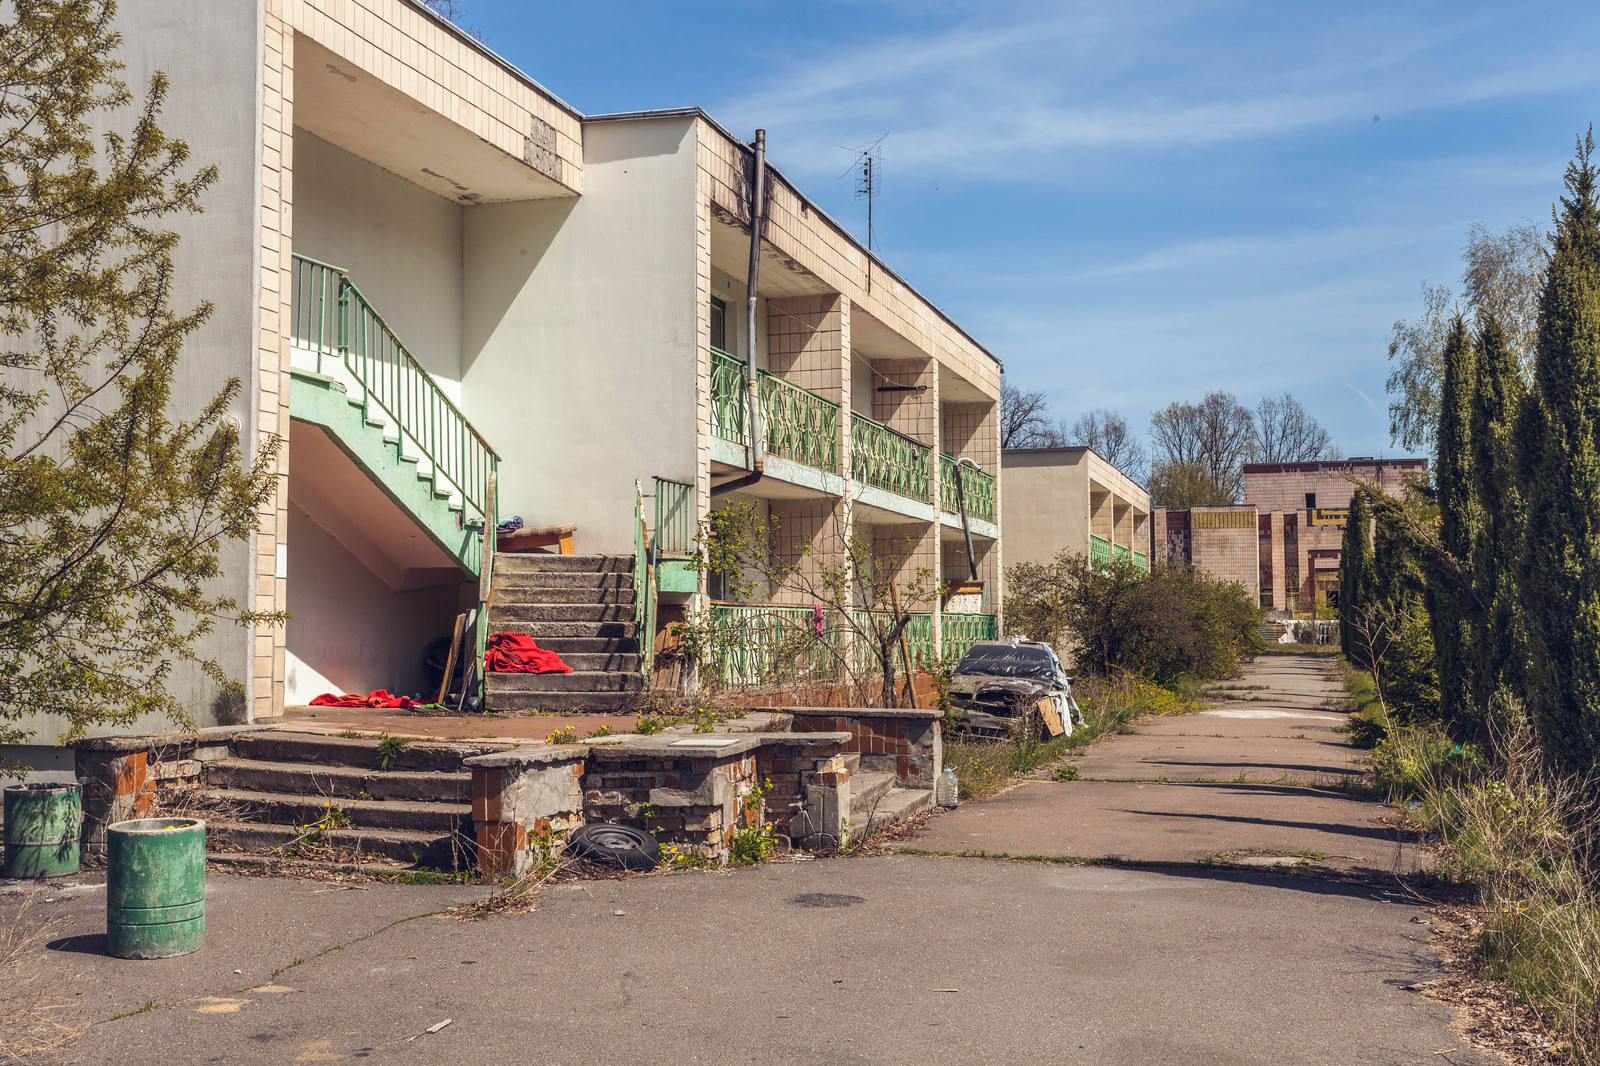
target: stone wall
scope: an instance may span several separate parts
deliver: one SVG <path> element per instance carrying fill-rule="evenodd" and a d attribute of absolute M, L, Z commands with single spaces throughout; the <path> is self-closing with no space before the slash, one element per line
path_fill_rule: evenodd
<path fill-rule="evenodd" d="M 793 718 L 792 730 L 796 733 L 836 731 L 849 734 L 849 739 L 841 748 L 845 754 L 860 754 L 860 766 L 863 771 L 894 773 L 900 788 L 932 789 L 942 763 L 942 712 L 937 710 L 858 708 L 786 708 Z"/>
<path fill-rule="evenodd" d="M 106 861 L 106 827 L 116 822 L 154 816 L 185 808 L 183 794 L 201 788 L 204 763 L 229 756 L 229 744 L 242 727 L 221 727 L 193 733 L 176 733 L 129 737 L 90 738 L 76 744 L 77 775 L 82 791 L 83 826 L 81 838 L 82 855 L 85 863 L 96 864 Z"/>

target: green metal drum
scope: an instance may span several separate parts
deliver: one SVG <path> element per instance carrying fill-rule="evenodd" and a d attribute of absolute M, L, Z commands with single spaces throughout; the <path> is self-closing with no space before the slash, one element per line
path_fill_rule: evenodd
<path fill-rule="evenodd" d="M 195 818 L 160 818 L 118 822 L 108 827 L 107 950 L 112 956 L 141 959 L 172 957 L 197 950 L 204 942 L 205 823 Z"/>
<path fill-rule="evenodd" d="M 13 878 L 28 878 L 67 875 L 78 871 L 80 857 L 81 797 L 79 785 L 41 783 L 7 786 L 4 790 L 4 875 Z"/>

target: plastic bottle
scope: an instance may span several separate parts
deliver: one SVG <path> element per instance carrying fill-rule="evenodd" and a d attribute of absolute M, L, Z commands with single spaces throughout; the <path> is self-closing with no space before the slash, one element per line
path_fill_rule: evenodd
<path fill-rule="evenodd" d="M 947 765 L 937 779 L 935 790 L 935 804 L 942 807 L 953 808 L 958 807 L 959 797 L 958 780 L 954 767 Z"/>

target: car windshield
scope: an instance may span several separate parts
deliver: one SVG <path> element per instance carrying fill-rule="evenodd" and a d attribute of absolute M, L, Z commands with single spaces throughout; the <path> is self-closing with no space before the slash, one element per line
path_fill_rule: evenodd
<path fill-rule="evenodd" d="M 956 674 L 974 674 L 1042 680 L 1050 680 L 1053 674 L 1051 660 L 1047 650 L 1040 647 L 993 644 L 972 646 L 962 657 L 956 667 Z"/>

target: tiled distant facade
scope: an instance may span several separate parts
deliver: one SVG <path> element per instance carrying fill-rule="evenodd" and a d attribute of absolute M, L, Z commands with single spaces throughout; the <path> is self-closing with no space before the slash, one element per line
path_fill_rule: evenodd
<path fill-rule="evenodd" d="M 1411 458 L 1380 460 L 1364 458 L 1333 462 L 1249 464 L 1243 468 L 1244 504 L 1226 507 L 1197 507 L 1182 511 L 1153 508 L 1151 548 L 1153 562 L 1169 566 L 1197 566 L 1212 575 L 1239 583 L 1255 602 L 1275 616 L 1284 617 L 1337 602 L 1340 554 L 1348 508 L 1358 480 L 1398 495 L 1409 479 L 1426 479 L 1427 460 Z"/>

